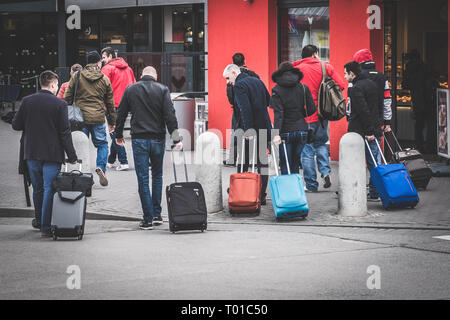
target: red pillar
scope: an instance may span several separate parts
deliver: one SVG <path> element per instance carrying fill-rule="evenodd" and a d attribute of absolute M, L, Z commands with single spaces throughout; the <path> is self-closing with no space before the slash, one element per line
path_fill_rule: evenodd
<path fill-rule="evenodd" d="M 364 48 L 370 48 L 371 42 L 370 31 L 367 26 L 367 20 L 369 16 L 366 11 L 370 4 L 371 0 L 330 0 L 330 61 L 337 71 L 343 75 L 344 71 L 344 65 L 353 59 L 354 52 Z M 347 131 L 347 121 L 344 119 L 337 122 L 330 122 L 330 155 L 332 160 L 338 160 L 339 156 L 339 142 L 341 138 Z"/>
<path fill-rule="evenodd" d="M 232 62 L 232 55 L 237 52 L 243 53 L 246 59 L 247 66 L 258 74 L 269 90 L 273 86 L 270 78 L 272 73 L 277 68 L 277 17 L 276 0 L 258 0 L 251 3 L 241 0 L 208 0 L 208 73 L 209 129 L 220 129 L 225 139 L 227 129 L 230 129 L 232 111 L 226 96 L 226 82 L 222 75 L 225 67 Z M 225 140 L 223 143 L 225 148 Z"/>

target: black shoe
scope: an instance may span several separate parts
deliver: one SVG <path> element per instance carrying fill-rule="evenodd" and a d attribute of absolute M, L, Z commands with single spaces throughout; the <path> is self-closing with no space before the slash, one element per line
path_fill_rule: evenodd
<path fill-rule="evenodd" d="M 367 196 L 367 201 L 372 202 L 376 202 L 380 201 L 380 198 L 377 196 L 373 196 L 369 194 Z"/>
<path fill-rule="evenodd" d="M 153 228 L 153 227 L 152 223 L 144 222 L 146 221 L 141 221 L 139 225 L 139 228 L 142 230 L 152 230 Z"/>
<path fill-rule="evenodd" d="M 261 200 L 261 205 L 263 206 L 267 205 L 267 203 L 266 198 L 265 198 Z"/>
<path fill-rule="evenodd" d="M 39 230 L 41 229 L 41 225 L 42 224 L 38 223 L 37 219 L 33 219 L 32 222 L 32 227 L 35 229 L 39 229 Z"/>
<path fill-rule="evenodd" d="M 153 225 L 158 226 L 163 224 L 163 220 L 162 217 L 155 217 L 154 219 L 153 217 L 152 223 Z"/>
<path fill-rule="evenodd" d="M 324 179 L 325 182 L 324 187 L 326 189 L 330 188 L 331 186 L 331 180 L 329 175 L 327 175 Z"/>

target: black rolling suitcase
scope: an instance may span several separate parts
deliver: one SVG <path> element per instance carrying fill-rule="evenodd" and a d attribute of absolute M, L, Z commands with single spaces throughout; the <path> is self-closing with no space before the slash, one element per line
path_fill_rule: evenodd
<path fill-rule="evenodd" d="M 88 193 L 91 194 L 91 188 L 93 184 L 93 179 L 92 174 L 85 174 L 81 173 L 81 167 L 82 161 L 78 159 L 79 169 L 67 173 L 67 162 L 65 166 L 65 172 L 59 173 L 53 183 L 53 187 L 56 191 L 53 200 L 53 204 L 51 224 L 51 231 L 55 241 L 58 237 L 67 238 L 77 238 L 81 240 L 84 234 L 85 219 L 87 202 L 86 198 Z"/>
<path fill-rule="evenodd" d="M 402 148 L 393 132 L 391 132 L 393 137 L 396 142 L 398 146 L 400 151 L 394 152 L 389 143 L 388 139 L 384 139 L 392 154 L 395 162 L 404 164 L 406 168 L 410 175 L 412 181 L 416 189 L 426 189 L 432 176 L 432 171 L 427 164 L 424 159 L 422 154 L 418 150 L 412 149 L 402 149 Z"/>
<path fill-rule="evenodd" d="M 172 150 L 172 160 L 174 171 L 175 182 L 166 188 L 166 193 L 169 221 L 169 230 L 173 233 L 178 231 L 197 230 L 203 231 L 207 229 L 207 211 L 204 193 L 203 189 L 200 183 L 194 182 L 188 182 L 188 178 L 187 169 L 184 152 L 182 151 L 184 163 L 186 182 L 177 182 L 176 169 Z"/>

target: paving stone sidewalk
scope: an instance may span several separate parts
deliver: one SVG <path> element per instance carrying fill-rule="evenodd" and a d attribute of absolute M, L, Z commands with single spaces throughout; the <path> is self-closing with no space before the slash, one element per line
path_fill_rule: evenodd
<path fill-rule="evenodd" d="M 367 216 L 360 218 L 347 218 L 337 215 L 338 205 L 338 199 L 335 193 L 338 185 L 338 162 L 332 162 L 332 187 L 328 189 L 322 189 L 323 181 L 319 178 L 321 186 L 318 193 L 313 194 L 307 193 L 310 210 L 309 217 L 305 220 L 295 220 L 287 222 L 277 222 L 274 217 L 272 205 L 270 199 L 259 216 L 250 215 L 236 216 L 230 216 L 227 207 L 227 190 L 229 183 L 229 176 L 236 171 L 231 167 L 223 167 L 222 179 L 224 211 L 208 215 L 208 222 L 213 223 L 270 224 L 275 223 L 294 225 L 348 226 L 425 227 L 435 227 L 450 228 L 450 178 L 433 178 L 427 190 L 420 192 L 420 204 L 414 209 L 385 211 L 382 207 L 380 202 L 367 204 L 369 211 Z M 142 217 L 142 211 L 137 190 L 137 181 L 134 169 L 130 138 L 126 137 L 126 145 L 130 166 L 130 170 L 118 172 L 112 169 L 107 172 L 109 186 L 105 188 L 100 186 L 96 174 L 93 189 L 93 196 L 88 199 L 88 211 L 105 215 L 117 216 L 138 219 Z M 20 133 L 12 130 L 10 125 L 0 120 L 0 208 L 26 208 L 22 177 L 17 174 Z M 167 151 L 164 161 L 164 187 L 174 181 L 171 157 Z M 163 219 L 167 220 L 166 200 L 164 189 L 162 202 L 163 210 Z M 188 165 L 189 179 L 195 181 L 194 166 Z M 96 152 L 91 143 L 91 162 L 94 169 Z M 186 158 L 193 157 L 193 152 L 186 152 Z M 178 176 L 185 177 L 181 174 L 184 167 L 180 166 Z"/>

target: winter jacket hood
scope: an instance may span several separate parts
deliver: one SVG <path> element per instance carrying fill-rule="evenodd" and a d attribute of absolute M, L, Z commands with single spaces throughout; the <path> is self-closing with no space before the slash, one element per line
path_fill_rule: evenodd
<path fill-rule="evenodd" d="M 103 75 L 100 68 L 97 64 L 88 64 L 81 72 L 81 76 L 83 77 L 90 82 L 95 82 L 103 78 Z"/>
<path fill-rule="evenodd" d="M 107 65 L 110 65 L 116 67 L 120 69 L 125 69 L 129 66 L 126 61 L 122 58 L 116 58 L 112 59 Z"/>
<path fill-rule="evenodd" d="M 298 69 L 293 67 L 291 63 L 285 63 L 287 64 L 282 64 L 279 69 L 272 74 L 272 80 L 279 85 L 283 87 L 293 87 L 297 85 L 303 78 L 303 73 Z"/>

